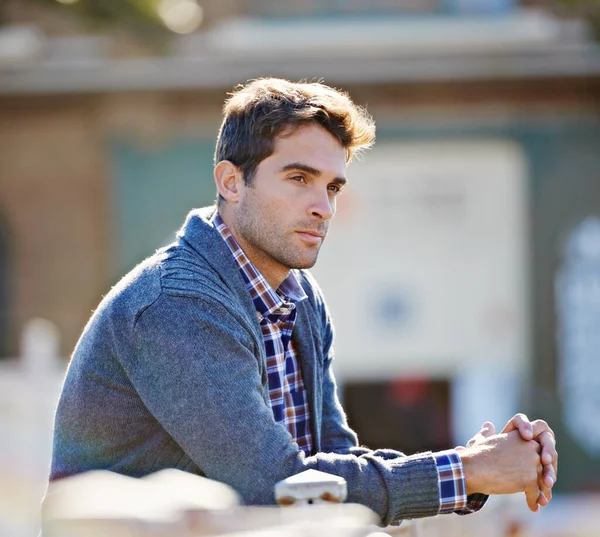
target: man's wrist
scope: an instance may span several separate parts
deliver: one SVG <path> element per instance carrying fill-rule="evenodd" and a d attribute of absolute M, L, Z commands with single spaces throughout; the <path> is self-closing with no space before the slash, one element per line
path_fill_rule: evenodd
<path fill-rule="evenodd" d="M 476 452 L 472 449 L 467 448 L 460 450 L 460 456 L 462 463 L 467 495 L 470 495 L 478 493 L 483 493 L 483 485 L 479 478 L 480 473 L 479 470 L 480 465 L 479 461 L 481 457 L 478 457 Z"/>

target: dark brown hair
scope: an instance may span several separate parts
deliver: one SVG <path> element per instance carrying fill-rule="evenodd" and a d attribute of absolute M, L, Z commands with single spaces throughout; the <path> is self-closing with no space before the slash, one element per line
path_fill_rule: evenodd
<path fill-rule="evenodd" d="M 375 139 L 375 123 L 365 109 L 354 104 L 346 93 L 320 83 L 299 82 L 295 83 L 283 79 L 265 78 L 251 81 L 247 84 L 236 88 L 224 105 L 224 119 L 218 134 L 214 158 L 215 164 L 223 160 L 229 160 L 241 170 L 246 184 L 250 185 L 260 162 L 272 154 L 275 148 L 275 138 L 305 124 L 316 123 L 333 135 L 346 150 L 347 163 L 359 151 L 371 146 Z"/>

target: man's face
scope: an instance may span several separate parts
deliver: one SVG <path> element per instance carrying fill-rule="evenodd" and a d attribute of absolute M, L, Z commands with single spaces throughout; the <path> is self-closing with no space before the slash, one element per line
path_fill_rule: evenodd
<path fill-rule="evenodd" d="M 277 287 L 291 269 L 310 268 L 315 264 L 319 250 L 327 234 L 329 223 L 335 212 L 336 198 L 345 183 L 346 153 L 339 141 L 316 123 L 298 127 L 293 133 L 276 138 L 275 152 L 259 164 L 252 185 L 242 187 L 242 194 L 233 214 L 233 232 L 245 253 L 261 272 L 273 287 Z"/>

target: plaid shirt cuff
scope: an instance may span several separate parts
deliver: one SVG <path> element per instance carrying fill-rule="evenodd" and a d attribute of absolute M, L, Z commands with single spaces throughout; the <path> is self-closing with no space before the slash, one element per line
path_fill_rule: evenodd
<path fill-rule="evenodd" d="M 439 480 L 440 502 L 440 514 L 450 513 L 454 512 L 461 515 L 473 513 L 481 509 L 486 502 L 488 496 L 481 494 L 466 495 L 466 483 L 461 459 L 456 450 L 452 449 L 445 451 L 436 453 L 434 456 L 438 472 Z"/>

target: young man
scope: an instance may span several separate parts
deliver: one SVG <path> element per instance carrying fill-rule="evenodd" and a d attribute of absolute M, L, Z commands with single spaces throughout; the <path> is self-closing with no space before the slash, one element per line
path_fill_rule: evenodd
<path fill-rule="evenodd" d="M 346 187 L 346 165 L 354 154 L 374 143 L 374 121 L 345 95 L 324 85 L 268 79 L 253 81 L 233 94 L 226 104 L 216 149 L 214 175 L 219 196 L 217 207 L 191 211 L 175 243 L 141 263 L 108 294 L 90 320 L 73 354 L 56 415 L 51 480 L 92 469 L 106 469 L 138 477 L 165 468 L 177 468 L 230 484 L 248 504 L 272 504 L 274 483 L 311 467 L 344 477 L 348 484 L 348 501 L 365 504 L 379 514 L 383 524 L 446 512 L 468 513 L 480 508 L 488 494 L 525 491 L 531 510 L 548 503 L 556 473 L 554 438 L 546 423 L 517 415 L 498 436 L 489 423 L 462 449 L 408 456 L 392 450 L 371 450 L 358 446 L 356 435 L 348 426 L 338 399 L 331 364 L 333 331 L 328 311 L 318 286 L 306 270 L 314 265 L 335 211 L 337 195 Z"/>

